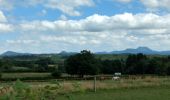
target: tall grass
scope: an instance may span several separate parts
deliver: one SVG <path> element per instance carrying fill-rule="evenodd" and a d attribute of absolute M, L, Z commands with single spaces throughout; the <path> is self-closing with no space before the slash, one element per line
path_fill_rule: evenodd
<path fill-rule="evenodd" d="M 30 83 L 25 83 L 19 80 L 18 80 L 10 86 L 14 90 L 0 97 L 0 100 L 42 100 L 55 100 L 58 96 L 62 95 L 68 98 L 69 99 L 71 99 L 70 93 L 85 93 L 88 91 L 93 91 L 93 82 L 92 80 L 80 81 L 59 81 L 55 80 L 44 83 L 46 84 L 41 83 L 34 85 L 36 84 Z M 168 77 L 155 77 L 147 76 L 149 77 L 144 77 L 132 79 L 123 79 L 123 78 L 119 80 L 97 80 L 96 84 L 97 88 L 97 91 L 106 90 L 112 90 L 131 89 L 137 89 L 160 87 L 170 87 L 170 78 Z"/>

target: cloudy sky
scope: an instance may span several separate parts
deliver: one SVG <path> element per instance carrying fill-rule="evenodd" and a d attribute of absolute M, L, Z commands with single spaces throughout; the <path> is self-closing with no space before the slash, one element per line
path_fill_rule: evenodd
<path fill-rule="evenodd" d="M 0 0 L 0 53 L 7 51 L 25 52 L 36 53 L 56 53 L 64 50 L 67 51 L 79 51 L 85 49 L 90 50 L 94 52 L 99 51 L 105 51 L 122 50 L 128 48 L 136 48 L 139 46 L 146 46 L 156 50 L 170 50 L 170 0 Z"/>

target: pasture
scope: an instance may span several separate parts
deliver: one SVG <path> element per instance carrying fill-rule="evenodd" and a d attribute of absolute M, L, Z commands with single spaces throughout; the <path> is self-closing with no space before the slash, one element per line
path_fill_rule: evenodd
<path fill-rule="evenodd" d="M 105 80 L 97 80 L 96 82 L 96 86 L 97 90 L 98 91 L 94 92 L 94 81 L 92 80 L 71 80 L 73 81 L 67 80 L 57 80 L 55 79 L 51 80 L 47 80 L 43 82 L 37 82 L 39 81 L 33 82 L 23 82 L 19 81 L 13 82 L 7 84 L 3 83 L 4 84 L 0 87 L 10 86 L 14 89 L 11 91 L 2 96 L 1 96 L 0 100 L 24 100 L 22 99 L 31 100 L 62 100 L 168 100 L 170 99 L 169 94 L 170 96 L 170 78 L 168 77 L 147 76 L 143 77 L 139 76 L 134 77 L 136 78 L 132 77 L 122 77 L 121 79 L 117 80 L 113 80 L 109 79 Z"/>
<path fill-rule="evenodd" d="M 2 73 L 1 79 L 0 80 L 3 81 L 14 81 L 18 79 L 23 80 L 33 81 L 33 80 L 37 81 L 35 80 L 42 80 L 51 79 L 52 78 L 51 73 L 45 73 L 31 72 L 26 72 L 28 73 L 24 72 L 22 73 Z"/>
<path fill-rule="evenodd" d="M 56 100 L 168 100 L 170 99 L 169 94 L 170 96 L 170 91 L 169 93 L 170 88 L 168 87 L 148 87 L 146 88 L 137 88 L 131 89 L 133 88 L 126 89 L 110 90 L 102 90 L 95 93 L 90 92 L 84 93 L 75 93 L 64 96 L 60 96 L 56 97 Z"/>
<path fill-rule="evenodd" d="M 49 73 L 27 73 L 23 72 L 25 73 L 4 73 L 2 74 L 2 78 L 6 79 L 5 78 L 7 79 L 10 78 L 18 79 L 21 78 L 34 77 L 49 77 L 52 75 Z"/>

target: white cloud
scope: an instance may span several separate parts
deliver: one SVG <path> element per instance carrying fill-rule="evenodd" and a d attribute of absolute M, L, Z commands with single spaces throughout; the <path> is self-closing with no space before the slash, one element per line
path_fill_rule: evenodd
<path fill-rule="evenodd" d="M 10 10 L 18 6 L 26 7 L 31 6 L 42 5 L 44 7 L 52 9 L 56 9 L 59 10 L 65 14 L 72 16 L 79 16 L 82 14 L 77 10 L 82 6 L 93 6 L 94 4 L 93 0 L 22 0 L 24 1 L 16 0 L 12 0 L 14 1 L 8 0 L 0 0 L 0 9 L 3 10 Z"/>
<path fill-rule="evenodd" d="M 46 0 L 0 0 L 0 9 L 3 10 L 9 10 L 7 11 L 14 9 L 14 8 L 19 6 L 19 7 L 23 6 L 21 7 L 35 6 L 39 4 L 41 4 L 45 3 Z"/>
<path fill-rule="evenodd" d="M 159 1 L 157 0 L 141 0 L 142 3 L 146 6 L 150 8 L 156 8 L 160 6 L 159 3 Z"/>
<path fill-rule="evenodd" d="M 27 44 L 38 43 L 38 41 L 34 40 L 7 40 L 6 42 L 10 44 Z"/>
<path fill-rule="evenodd" d="M 87 39 L 90 37 L 85 36 L 80 34 L 81 35 L 75 35 L 69 36 L 71 35 L 56 36 L 49 36 L 51 35 L 47 36 L 43 36 L 39 39 L 42 41 L 47 42 L 51 42 L 49 43 L 54 42 L 56 42 L 70 44 L 85 45 L 94 44 L 92 45 L 100 44 L 100 39 L 102 39 L 98 37 L 98 40 L 96 36 L 92 37 L 91 38 L 92 39 Z"/>
<path fill-rule="evenodd" d="M 170 0 L 140 0 L 144 5 L 151 9 L 160 8 L 165 8 L 170 9 L 170 5 L 169 7 L 170 3 Z"/>
<path fill-rule="evenodd" d="M 160 9 L 164 9 L 165 10 L 170 11 L 170 5 L 169 7 L 170 3 L 170 0 L 140 0 L 138 1 L 142 3 L 140 4 L 143 4 L 146 8 L 147 11 L 152 12 L 161 12 Z M 117 1 L 123 3 L 129 3 L 133 1 L 134 0 L 114 0 L 112 1 Z"/>
<path fill-rule="evenodd" d="M 7 20 L 5 16 L 1 10 L 0 13 L 0 23 L 5 22 L 7 22 Z"/>
<path fill-rule="evenodd" d="M 13 26 L 9 24 L 6 17 L 2 11 L 0 11 L 0 33 L 10 32 L 13 31 Z"/>
<path fill-rule="evenodd" d="M 79 16 L 82 14 L 77 10 L 75 10 L 79 8 L 77 7 L 84 6 L 92 6 L 94 4 L 92 0 L 62 0 L 58 1 L 54 0 L 49 0 L 47 4 L 45 6 L 49 8 L 55 9 L 59 9 L 60 10 L 64 13 L 71 16 Z"/>
<path fill-rule="evenodd" d="M 12 25 L 0 23 L 0 31 L 1 33 L 8 32 L 12 32 L 14 29 Z"/>
<path fill-rule="evenodd" d="M 90 49 L 94 51 L 101 51 L 105 50 L 110 51 L 114 49 L 123 49 L 131 47 L 146 46 L 158 49 L 164 49 L 160 46 L 165 46 L 170 49 L 169 45 L 170 45 L 169 38 L 170 40 L 170 14 L 164 15 L 158 15 L 151 13 L 136 14 L 126 13 L 121 14 L 117 14 L 112 16 L 107 16 L 95 14 L 86 18 L 78 20 L 60 20 L 60 19 L 53 21 L 40 21 L 24 22 L 16 25 L 17 29 L 14 30 L 20 30 L 20 36 L 15 40 L 8 40 L 7 43 L 15 45 L 14 44 L 23 46 L 25 44 L 30 45 L 30 48 L 38 48 L 44 50 L 43 48 L 53 48 L 53 49 L 45 50 L 50 52 L 57 51 L 66 50 L 73 50 Z M 20 48 L 22 47 L 17 47 Z M 50 51 L 49 50 L 54 50 Z M 36 43 L 36 47 L 35 46 Z"/>
<path fill-rule="evenodd" d="M 12 2 L 10 3 L 9 1 L 5 0 L 0 0 L 0 10 L 9 10 L 13 9 L 13 5 L 14 6 Z"/>
<path fill-rule="evenodd" d="M 59 19 L 63 20 L 67 20 L 68 19 L 65 15 L 61 15 Z"/>
<path fill-rule="evenodd" d="M 77 32 L 81 31 L 96 32 L 108 31 L 119 30 L 130 30 L 153 29 L 157 30 L 158 29 L 168 29 L 170 26 L 170 17 L 169 13 L 168 15 L 161 16 L 154 14 L 150 13 L 142 14 L 138 14 L 134 15 L 130 13 L 126 13 L 122 14 L 118 14 L 113 16 L 104 16 L 96 14 L 95 14 L 84 19 L 78 20 L 65 20 L 47 21 L 36 21 L 23 23 L 20 25 L 22 30 L 27 31 L 46 31 L 65 32 Z"/>

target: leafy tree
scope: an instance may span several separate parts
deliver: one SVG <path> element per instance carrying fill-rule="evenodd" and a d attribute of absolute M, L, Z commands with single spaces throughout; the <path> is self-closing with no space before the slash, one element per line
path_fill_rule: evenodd
<path fill-rule="evenodd" d="M 158 66 L 160 67 L 158 63 L 155 59 L 150 59 L 152 60 L 149 60 L 148 66 L 146 70 L 146 73 L 149 74 L 156 74 L 156 70 Z"/>
<path fill-rule="evenodd" d="M 124 69 L 123 71 L 124 67 L 124 61 L 122 60 L 117 60 L 119 59 L 115 60 L 106 60 L 102 61 L 102 68 L 101 69 L 102 73 L 107 74 L 114 74 L 115 72 L 119 72 L 124 73 Z"/>
<path fill-rule="evenodd" d="M 53 71 L 51 75 L 56 78 L 60 78 L 62 73 L 60 70 L 55 70 L 54 73 Z"/>
<path fill-rule="evenodd" d="M 37 62 L 38 66 L 38 70 L 41 71 L 49 71 L 49 67 L 47 67 L 51 64 L 55 64 L 54 63 L 50 58 L 40 58 L 40 60 L 39 58 Z"/>
<path fill-rule="evenodd" d="M 70 56 L 66 61 L 66 72 L 69 74 L 74 75 L 78 75 L 82 77 L 85 75 L 95 75 L 99 73 L 101 65 L 100 63 L 94 56 L 90 51 L 84 50 L 79 53 L 75 55 Z"/>
<path fill-rule="evenodd" d="M 167 75 L 170 75 L 170 66 L 169 64 L 166 71 Z"/>
<path fill-rule="evenodd" d="M 0 80 L 2 77 L 2 73 L 0 71 Z"/>
<path fill-rule="evenodd" d="M 2 60 L 1 61 L 1 71 L 7 71 L 11 70 L 11 69 L 14 65 L 12 61 L 8 59 L 4 59 Z"/>
<path fill-rule="evenodd" d="M 126 68 L 125 69 L 127 74 L 145 74 L 146 73 L 146 69 L 148 65 L 148 61 L 147 63 L 148 60 L 146 56 L 147 55 L 144 55 L 140 53 L 136 55 L 129 55 L 126 61 Z"/>

